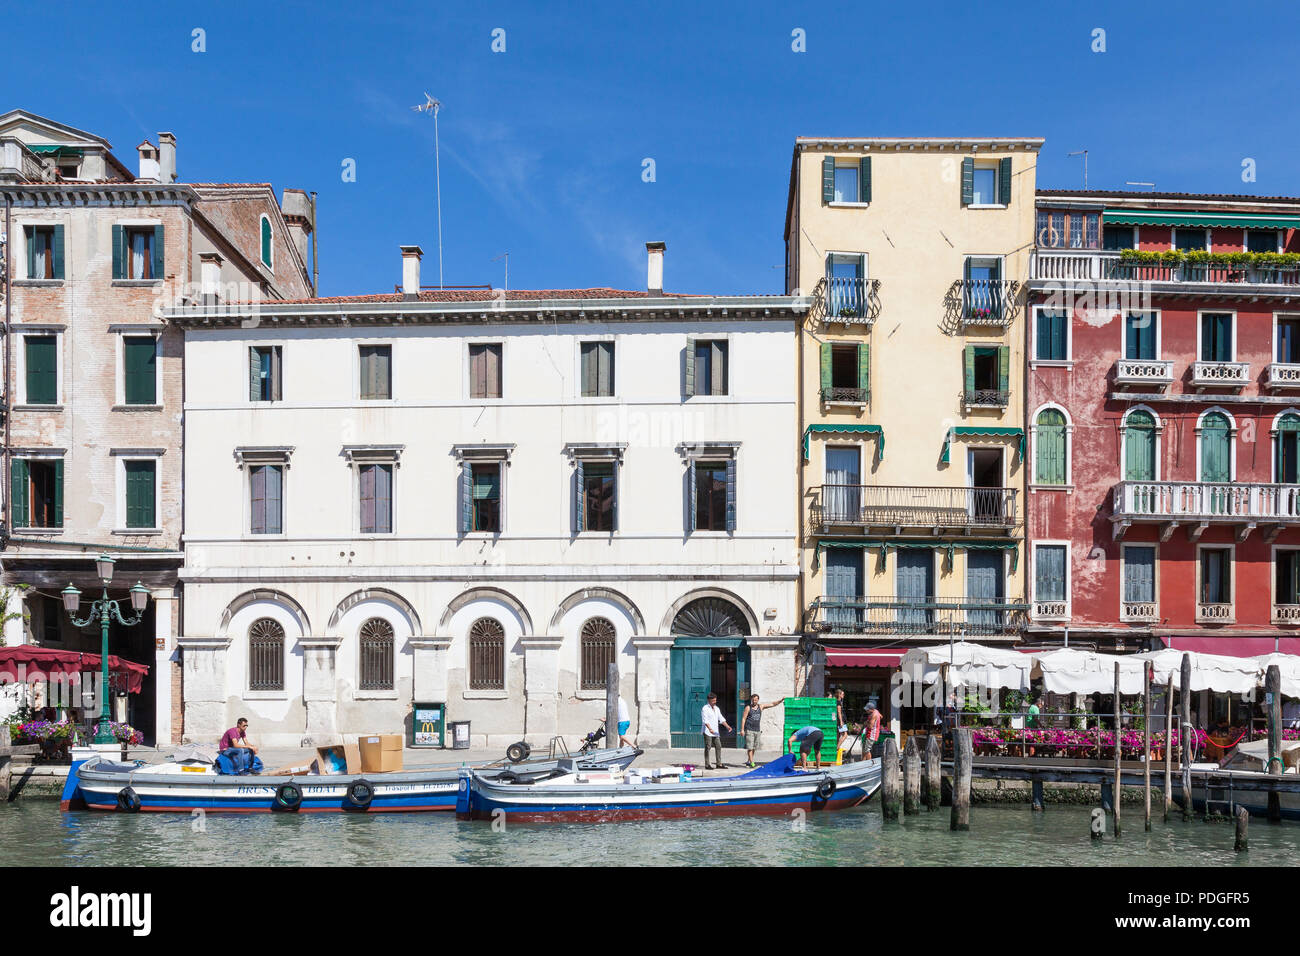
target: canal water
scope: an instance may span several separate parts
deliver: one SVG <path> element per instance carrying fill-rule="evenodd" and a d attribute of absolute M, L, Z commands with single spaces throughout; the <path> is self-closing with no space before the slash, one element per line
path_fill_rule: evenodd
<path fill-rule="evenodd" d="M 210 814 L 200 821 L 183 814 L 63 813 L 54 799 L 24 798 L 0 810 L 0 864 L 93 866 L 422 865 L 723 865 L 896 865 L 1199 866 L 1203 867 L 1288 866 L 1300 859 L 1300 825 L 1251 818 L 1249 853 L 1234 853 L 1232 824 L 1174 819 L 1143 833 L 1141 811 L 1126 808 L 1123 839 L 1090 840 L 1088 807 L 1060 807 L 1034 814 L 1025 806 L 975 806 L 971 812 L 972 829 L 967 833 L 950 833 L 948 808 L 884 826 L 878 804 L 843 812 L 808 816 L 802 831 L 787 818 L 649 821 L 614 825 L 571 824 L 507 825 L 497 832 L 489 822 L 461 822 L 451 814 L 303 814 Z"/>

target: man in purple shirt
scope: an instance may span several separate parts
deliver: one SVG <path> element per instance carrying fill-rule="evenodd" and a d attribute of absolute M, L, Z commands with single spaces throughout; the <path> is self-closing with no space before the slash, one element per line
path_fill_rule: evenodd
<path fill-rule="evenodd" d="M 227 730 L 221 739 L 219 747 L 221 751 L 231 748 L 246 748 L 256 754 L 257 750 L 248 742 L 246 732 L 248 724 L 247 718 L 241 717 L 234 728 Z"/>

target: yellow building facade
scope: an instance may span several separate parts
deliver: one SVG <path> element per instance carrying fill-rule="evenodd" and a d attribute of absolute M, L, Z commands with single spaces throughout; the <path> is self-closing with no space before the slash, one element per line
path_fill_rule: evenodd
<path fill-rule="evenodd" d="M 1024 293 L 1033 242 L 1036 161 L 1041 139 L 797 139 L 794 151 L 786 222 L 787 292 L 812 295 L 814 304 L 798 338 L 801 552 L 806 676 L 810 693 L 845 688 L 852 720 L 872 697 L 895 722 L 917 716 L 888 703 L 888 683 L 905 648 L 954 640 L 1014 642 L 1024 625 L 1023 499 L 1027 469 L 1023 376 L 1026 335 Z"/>

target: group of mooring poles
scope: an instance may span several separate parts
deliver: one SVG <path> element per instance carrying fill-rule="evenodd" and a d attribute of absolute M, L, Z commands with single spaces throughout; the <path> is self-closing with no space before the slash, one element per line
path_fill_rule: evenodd
<path fill-rule="evenodd" d="M 923 754 L 918 736 L 909 736 L 901 760 L 895 738 L 886 737 L 882 758 L 881 799 L 884 820 L 897 821 L 900 815 L 918 815 L 923 804 L 930 812 L 940 808 L 942 800 L 941 737 L 928 735 Z M 1104 831 L 1104 812 L 1111 810 L 1114 837 L 1121 837 L 1122 754 L 1121 669 L 1117 661 L 1114 682 L 1114 717 L 1115 735 L 1113 783 L 1103 784 L 1102 807 L 1091 814 L 1090 829 L 1093 839 L 1100 839 Z M 972 730 L 957 727 L 953 733 L 953 769 L 950 830 L 969 831 L 973 757 Z M 1190 820 L 1192 811 L 1191 762 L 1191 657 L 1184 653 L 1180 670 L 1178 754 L 1180 763 L 1183 819 Z M 1143 773 L 1144 831 L 1152 829 L 1151 725 L 1152 717 L 1152 664 L 1146 663 L 1143 674 Z M 1269 775 L 1283 773 L 1280 751 L 1281 706 L 1280 671 L 1277 665 L 1269 665 L 1265 678 L 1265 698 L 1269 711 Z M 1172 808 L 1174 677 L 1170 673 L 1165 690 L 1165 721 L 1163 819 L 1167 823 Z M 1247 851 L 1249 812 L 1239 805 L 1235 813 L 1235 851 Z M 1044 809 L 1043 782 L 1036 779 L 1031 782 L 1033 810 Z M 1280 820 L 1280 796 L 1275 790 L 1268 795 L 1268 819 Z"/>

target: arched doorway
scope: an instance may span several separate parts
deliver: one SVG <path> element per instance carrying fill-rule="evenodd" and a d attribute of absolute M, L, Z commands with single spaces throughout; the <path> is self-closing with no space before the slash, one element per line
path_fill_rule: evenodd
<path fill-rule="evenodd" d="M 745 638 L 751 633 L 749 621 L 743 609 L 727 598 L 710 595 L 696 598 L 681 606 L 672 617 L 671 627 L 674 643 L 670 652 L 670 742 L 673 747 L 702 747 L 701 712 L 710 691 L 718 695 L 718 705 L 727 723 L 735 730 L 750 692 L 750 654 Z M 738 734 L 723 737 L 724 746 L 742 746 L 744 737 Z"/>

